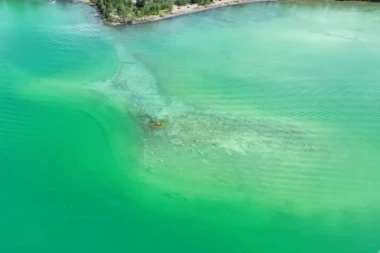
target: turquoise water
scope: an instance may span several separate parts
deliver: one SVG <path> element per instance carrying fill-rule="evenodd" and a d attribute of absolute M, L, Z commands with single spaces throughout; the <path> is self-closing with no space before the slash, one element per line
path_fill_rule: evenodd
<path fill-rule="evenodd" d="M 258 4 L 231 7 L 150 24 L 115 28 L 104 26 L 95 16 L 95 11 L 88 6 L 63 2 L 51 3 L 43 1 L 0 1 L 0 252 L 316 252 L 377 252 L 380 248 L 378 237 L 380 230 L 380 174 L 378 170 L 380 145 L 380 73 L 378 69 L 380 54 L 380 8 L 376 5 L 320 5 Z M 165 122 L 163 128 L 151 129 L 150 120 Z"/>

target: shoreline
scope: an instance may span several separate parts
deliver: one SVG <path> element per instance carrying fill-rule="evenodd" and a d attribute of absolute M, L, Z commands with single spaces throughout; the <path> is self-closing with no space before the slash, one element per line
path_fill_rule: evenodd
<path fill-rule="evenodd" d="M 237 5 L 240 5 L 253 3 L 276 2 L 280 0 L 216 0 L 208 5 L 190 4 L 182 6 L 174 5 L 173 10 L 164 14 L 160 15 L 152 15 L 136 18 L 132 20 L 128 21 L 124 21 L 122 17 L 115 17 L 120 20 L 117 22 L 111 22 L 106 19 L 103 14 L 101 10 L 94 4 L 89 1 L 91 0 L 77 0 L 74 2 L 79 2 L 90 5 L 96 9 L 100 15 L 101 19 L 114 26 L 127 25 L 132 25 L 150 23 L 182 16 L 219 8 Z"/>
<path fill-rule="evenodd" d="M 160 15 L 149 15 L 135 18 L 131 20 L 126 20 L 122 17 L 118 16 L 114 14 L 113 18 L 119 21 L 114 22 L 107 20 L 104 15 L 100 8 L 89 0 L 71 0 L 75 3 L 81 3 L 89 5 L 95 8 L 98 13 L 98 17 L 103 20 L 106 24 L 113 26 L 129 25 L 133 25 L 149 23 L 156 22 L 163 20 L 197 13 L 214 9 L 231 6 L 237 5 L 241 5 L 255 3 L 268 3 L 281 2 L 285 4 L 293 3 L 300 4 L 330 4 L 334 3 L 339 4 L 343 3 L 348 4 L 356 4 L 360 5 L 365 4 L 380 4 L 375 2 L 370 2 L 358 0 L 354 1 L 320 0 L 215 0 L 211 3 L 207 5 L 192 4 L 182 5 L 184 6 L 173 5 L 173 9 L 167 12 Z"/>
<path fill-rule="evenodd" d="M 162 16 L 154 15 L 138 18 L 129 23 L 132 24 L 141 24 L 160 21 L 163 20 L 187 15 L 201 12 L 218 8 L 226 7 L 230 6 L 248 4 L 253 3 L 276 2 L 279 0 L 221 0 L 217 1 L 208 5 L 204 5 L 192 4 L 181 6 L 174 5 L 173 10 Z M 122 24 L 124 23 L 119 23 Z"/>

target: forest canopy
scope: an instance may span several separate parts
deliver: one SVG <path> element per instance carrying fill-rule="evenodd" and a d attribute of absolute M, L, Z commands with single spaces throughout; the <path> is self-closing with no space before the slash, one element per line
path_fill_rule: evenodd
<path fill-rule="evenodd" d="M 117 21 L 117 19 L 123 19 L 123 21 L 128 21 L 137 18 L 150 15 L 159 15 L 163 14 L 172 10 L 174 4 L 177 5 L 196 4 L 205 5 L 209 4 L 213 0 L 91 0 L 101 11 L 107 20 L 112 21 Z"/>
<path fill-rule="evenodd" d="M 137 18 L 152 15 L 163 15 L 168 12 L 172 10 L 174 5 L 180 5 L 195 4 L 206 5 L 218 0 L 89 0 L 97 6 L 107 20 L 113 22 L 126 22 L 131 21 Z M 380 2 L 380 0 L 365 0 L 363 1 L 376 2 Z M 345 0 L 336 0 L 339 1 L 347 1 Z M 314 0 L 308 0 L 312 2 Z"/>

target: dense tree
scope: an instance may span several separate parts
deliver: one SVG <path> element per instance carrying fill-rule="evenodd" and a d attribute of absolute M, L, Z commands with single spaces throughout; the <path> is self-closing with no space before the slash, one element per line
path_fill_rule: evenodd
<path fill-rule="evenodd" d="M 122 21 L 128 21 L 133 19 L 133 18 L 150 15 L 158 15 L 162 12 L 170 11 L 173 8 L 174 0 L 91 0 L 100 10 L 108 21 L 116 21 L 116 19 L 122 19 Z"/>
<path fill-rule="evenodd" d="M 120 21 L 127 22 L 139 17 L 151 15 L 159 15 L 172 10 L 174 4 L 179 5 L 196 4 L 205 5 L 209 4 L 214 0 L 91 0 L 100 10 L 108 21 Z M 380 2 L 380 0 L 366 0 L 364 1 Z M 340 1 L 345 1 L 343 0 L 337 0 Z"/>
<path fill-rule="evenodd" d="M 178 5 L 195 4 L 199 4 L 204 5 L 209 4 L 213 0 L 91 0 L 100 10 L 108 21 L 122 21 L 126 22 L 135 19 L 133 18 L 151 15 L 159 15 L 165 12 L 172 10 L 174 4 Z"/>

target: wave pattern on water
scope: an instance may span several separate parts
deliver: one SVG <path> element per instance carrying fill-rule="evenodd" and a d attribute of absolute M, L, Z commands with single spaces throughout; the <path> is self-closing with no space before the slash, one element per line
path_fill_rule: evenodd
<path fill-rule="evenodd" d="M 376 15 L 369 14 L 368 19 L 376 18 L 374 23 L 347 11 L 277 5 L 237 6 L 142 26 L 129 27 L 121 32 L 105 28 L 92 18 L 92 11 L 84 5 L 30 1 L 0 1 L 0 148 L 1 252 L 309 252 L 374 252 L 378 249 L 380 176 L 378 172 L 379 128 L 379 77 L 376 73 L 379 36 Z M 99 83 L 115 71 L 113 42 L 119 43 L 116 47 L 119 68 L 114 77 Z M 124 109 L 132 112 L 141 124 L 139 130 Z M 163 128 L 151 129 L 151 121 L 163 121 Z M 137 43 L 127 43 L 115 35 L 123 34 Z M 357 27 L 357 33 L 349 29 L 336 29 L 345 25 Z M 4 2 L 14 6 L 2 13 Z M 336 17 L 347 21 L 343 25 Z M 239 47 L 230 47 L 240 41 Z"/>
<path fill-rule="evenodd" d="M 151 73 L 119 44 L 117 48 L 120 61 L 120 68 L 111 80 L 89 85 L 89 88 L 99 90 L 126 105 L 140 120 L 145 133 L 140 161 L 143 166 L 137 173 L 142 181 L 169 192 L 174 192 L 194 198 L 209 198 L 232 202 L 244 202 L 249 205 L 262 204 L 278 208 L 283 207 L 290 212 L 312 214 L 329 211 L 338 214 L 343 210 L 350 210 L 355 213 L 373 212 L 366 207 L 375 205 L 372 200 L 379 198 L 372 189 L 380 187 L 378 183 L 368 186 L 368 181 L 359 177 L 355 178 L 351 171 L 344 172 L 346 165 L 341 161 L 348 155 L 336 141 L 341 132 L 332 128 L 325 128 L 314 123 L 307 123 L 262 116 L 239 116 L 213 111 L 201 111 L 160 94 L 157 82 Z M 166 125 L 161 129 L 152 130 L 149 126 L 151 120 L 161 121 Z"/>

